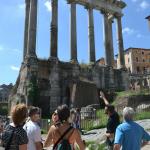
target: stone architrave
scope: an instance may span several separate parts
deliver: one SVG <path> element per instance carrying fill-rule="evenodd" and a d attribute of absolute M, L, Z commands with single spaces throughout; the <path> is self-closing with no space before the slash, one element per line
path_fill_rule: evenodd
<path fill-rule="evenodd" d="M 56 57 L 57 59 L 57 50 L 58 46 L 57 48 L 58 40 L 58 0 L 51 0 L 52 11 L 52 15 L 51 28 L 51 38 L 50 36 L 51 40 L 50 38 L 51 44 L 50 51 L 51 51 L 50 53 L 51 57 Z"/>
<path fill-rule="evenodd" d="M 119 64 L 119 68 L 124 68 L 125 67 L 124 52 L 123 37 L 122 32 L 122 28 L 121 17 L 123 16 L 119 15 L 116 15 L 117 19 L 117 31 L 118 45 L 118 56 Z"/>
<path fill-rule="evenodd" d="M 108 10 L 108 12 L 113 13 L 122 13 L 122 7 L 123 9 L 126 5 L 122 0 L 118 1 L 120 0 L 116 0 L 116 2 L 112 2 L 107 0 L 108 1 L 104 0 L 67 0 L 71 3 L 74 3 L 82 5 L 86 7 L 87 6 L 92 6 L 93 8 L 94 9 L 99 10 L 99 11 L 103 9 L 106 10 Z"/>
<path fill-rule="evenodd" d="M 28 42 L 27 53 L 27 57 L 36 57 L 36 37 L 37 21 L 37 0 L 30 0 L 30 6 L 29 17 L 29 21 L 28 36 Z"/>
<path fill-rule="evenodd" d="M 77 61 L 77 33 L 76 29 L 77 31 L 76 26 L 76 4 L 75 3 L 71 3 L 70 6 L 70 35 L 71 33 L 70 37 L 71 35 L 70 42 L 71 56 L 71 61 Z"/>
<path fill-rule="evenodd" d="M 90 7 L 87 8 L 88 12 L 88 21 L 89 25 L 88 30 L 89 38 L 88 36 L 89 40 L 89 62 L 94 63 L 95 61 L 95 44 L 94 29 L 94 24 L 93 13 L 93 9 Z"/>
<path fill-rule="evenodd" d="M 24 43 L 23 56 L 23 62 L 24 62 L 27 51 L 28 41 L 28 34 L 29 20 L 29 16 L 30 4 L 30 0 L 26 0 L 25 3 L 26 7 L 25 14 L 25 23 L 24 36 Z"/>

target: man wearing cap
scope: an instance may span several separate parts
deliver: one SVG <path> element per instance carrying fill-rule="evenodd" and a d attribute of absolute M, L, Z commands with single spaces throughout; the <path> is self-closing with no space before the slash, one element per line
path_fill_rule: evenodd
<path fill-rule="evenodd" d="M 42 144 L 41 131 L 39 126 L 38 123 L 40 119 L 40 112 L 39 108 L 35 107 L 31 107 L 29 111 L 29 119 L 26 123 L 23 128 L 26 130 L 28 137 L 29 141 L 27 147 L 28 150 L 42 150 Z"/>

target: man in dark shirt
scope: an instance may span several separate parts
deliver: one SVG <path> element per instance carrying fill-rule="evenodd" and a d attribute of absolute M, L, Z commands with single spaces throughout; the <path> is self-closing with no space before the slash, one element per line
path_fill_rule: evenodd
<path fill-rule="evenodd" d="M 115 132 L 117 127 L 120 123 L 119 115 L 118 114 L 115 110 L 114 106 L 112 105 L 110 105 L 103 92 L 100 92 L 100 97 L 104 100 L 105 106 L 105 112 L 108 116 L 108 121 L 106 127 L 107 128 L 106 133 L 106 138 L 107 136 L 106 142 L 108 150 L 113 150 L 114 138 Z"/>

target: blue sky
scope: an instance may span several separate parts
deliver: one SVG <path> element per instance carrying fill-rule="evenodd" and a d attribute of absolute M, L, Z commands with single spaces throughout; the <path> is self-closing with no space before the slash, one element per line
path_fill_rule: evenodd
<path fill-rule="evenodd" d="M 24 31 L 24 8 L 25 10 L 24 0 L 10 0 L 8 1 L 4 0 L 0 0 L 0 15 L 1 13 L 0 22 L 0 85 L 4 83 L 7 84 L 12 83 L 14 84 L 17 78 L 22 60 Z M 147 21 L 145 19 L 146 16 L 150 15 L 150 0 L 125 0 L 127 7 L 123 11 L 124 15 L 122 19 L 124 46 L 125 49 L 129 47 L 150 48 L 150 34 Z M 50 0 L 39 0 L 38 11 L 37 51 L 38 57 L 43 58 L 49 58 L 50 49 L 50 29 L 51 11 Z M 59 0 L 59 28 L 58 51 L 58 55 L 60 60 L 69 61 L 70 57 L 69 38 L 69 5 L 67 5 L 66 0 Z M 88 62 L 88 17 L 87 10 L 82 6 L 77 5 L 77 29 L 78 33 L 77 37 L 78 47 L 78 58 L 79 62 Z M 104 56 L 103 35 L 103 29 L 102 25 L 103 21 L 102 15 L 98 11 L 94 11 L 95 38 L 96 50 L 96 57 L 97 59 Z M 114 21 L 113 26 L 113 37 L 115 55 L 117 52 L 116 26 L 116 21 Z"/>

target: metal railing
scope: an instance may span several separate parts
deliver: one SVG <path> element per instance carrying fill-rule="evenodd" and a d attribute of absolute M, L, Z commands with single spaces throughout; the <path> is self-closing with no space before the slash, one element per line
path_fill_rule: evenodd
<path fill-rule="evenodd" d="M 86 112 L 85 110 L 85 112 L 81 112 L 81 129 L 86 130 L 90 130 L 96 128 L 102 128 L 106 127 L 106 122 L 107 124 L 108 117 L 105 113 L 104 109 L 100 109 L 100 110 Z M 136 107 L 132 106 L 130 107 L 133 107 L 137 115 L 139 115 L 143 112 L 150 112 L 150 104 L 140 104 L 142 105 L 134 106 Z M 47 132 L 49 128 L 51 123 L 48 123 L 48 119 L 42 119 L 41 124 L 41 128 Z M 122 121 L 122 111 L 125 106 L 118 106 L 120 107 L 116 107 L 116 110 L 119 114 L 121 118 Z"/>

